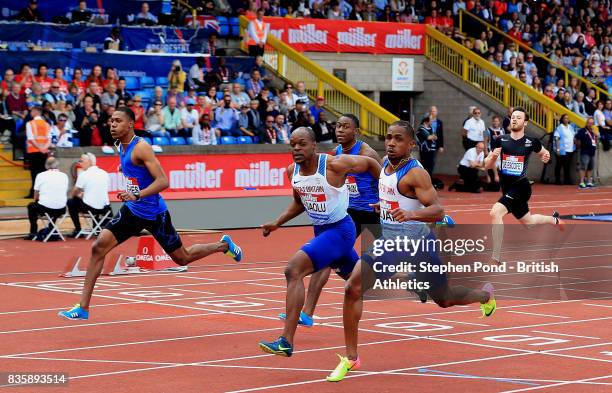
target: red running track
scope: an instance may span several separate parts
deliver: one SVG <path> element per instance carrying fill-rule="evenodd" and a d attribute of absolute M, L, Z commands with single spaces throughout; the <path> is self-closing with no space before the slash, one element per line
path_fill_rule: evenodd
<path fill-rule="evenodd" d="M 548 257 L 552 254 L 561 261 L 574 261 L 566 274 L 565 298 L 541 300 L 520 299 L 526 288 L 533 288 L 533 283 L 509 280 L 502 274 L 486 278 L 497 281 L 499 308 L 493 318 L 480 319 L 478 307 L 470 306 L 441 309 L 431 302 L 423 305 L 413 300 L 366 300 L 360 333 L 362 369 L 352 373 L 341 383 L 331 384 L 323 379 L 337 363 L 336 353 L 344 353 L 341 314 L 344 282 L 333 276 L 322 294 L 316 313 L 318 325 L 311 329 L 299 329 L 296 339 L 296 352 L 292 358 L 281 358 L 259 352 L 257 341 L 277 337 L 282 329 L 276 315 L 284 310 L 285 284 L 283 268 L 288 258 L 310 237 L 311 228 L 285 228 L 264 239 L 257 230 L 230 231 L 246 252 L 245 261 L 237 266 L 221 254 L 192 265 L 188 272 L 178 274 L 156 273 L 101 278 L 93 300 L 90 320 L 76 323 L 59 319 L 56 312 L 76 302 L 83 280 L 56 277 L 70 256 L 87 255 L 90 242 L 83 240 L 44 244 L 13 240 L 1 242 L 0 275 L 0 371 L 67 372 L 71 379 L 66 387 L 45 388 L 43 392 L 244 392 L 248 391 L 401 392 L 501 392 L 543 391 L 558 392 L 612 392 L 612 304 L 610 300 L 612 242 L 589 242 L 592 227 L 605 234 L 608 227 L 603 225 L 574 228 L 566 244 L 528 244 L 503 251 L 507 259 Z M 612 212 L 612 189 L 601 189 L 578 192 L 573 188 L 550 186 L 535 188 L 531 211 L 548 214 L 553 208 L 564 214 Z M 460 223 L 487 223 L 488 210 L 499 194 L 462 194 L 442 192 L 442 198 L 448 212 Z M 218 234 L 184 236 L 186 244 L 218 240 Z M 134 238 L 117 251 L 128 255 L 137 247 Z M 536 286 L 549 287 L 556 277 L 542 275 Z M 38 392 L 42 389 L 22 387 L 15 392 Z M 576 293 L 590 293 L 588 300 L 586 295 L 577 300 Z M 482 277 L 468 277 L 476 284 Z"/>

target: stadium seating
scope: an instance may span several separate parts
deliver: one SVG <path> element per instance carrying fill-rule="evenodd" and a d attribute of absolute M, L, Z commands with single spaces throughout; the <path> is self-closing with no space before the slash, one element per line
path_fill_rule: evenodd
<path fill-rule="evenodd" d="M 145 88 L 149 89 L 154 87 L 155 85 L 155 80 L 153 77 L 143 76 L 145 77 L 140 77 L 140 88 Z"/>
<path fill-rule="evenodd" d="M 168 84 L 168 80 L 167 77 L 157 77 L 156 80 L 156 85 L 166 88 Z"/>
<path fill-rule="evenodd" d="M 126 85 L 126 89 L 129 90 L 138 90 L 140 87 L 140 82 L 138 78 L 137 77 L 127 76 L 125 77 Z"/>
<path fill-rule="evenodd" d="M 185 139 L 182 137 L 174 137 L 170 138 L 170 144 L 173 145 L 185 145 L 186 143 Z"/>
<path fill-rule="evenodd" d="M 218 16 L 217 19 L 219 24 L 220 30 L 220 36 L 222 37 L 226 37 L 230 35 L 230 31 L 231 31 L 229 22 L 227 18 L 223 16 Z"/>
<path fill-rule="evenodd" d="M 193 139 L 192 137 L 188 137 L 186 138 L 186 142 L 188 145 L 192 145 L 193 143 Z"/>
<path fill-rule="evenodd" d="M 153 144 L 163 146 L 172 144 L 169 138 L 165 137 L 154 137 L 153 140 Z"/>
<path fill-rule="evenodd" d="M 143 138 L 148 144 L 152 145 L 153 143 L 151 139 L 152 138 L 144 137 Z"/>
<path fill-rule="evenodd" d="M 229 136 L 222 136 L 220 140 L 220 144 L 236 144 L 237 142 L 235 137 Z"/>
<path fill-rule="evenodd" d="M 253 142 L 252 138 L 249 136 L 241 136 L 237 138 L 237 143 L 240 144 L 252 144 Z"/>

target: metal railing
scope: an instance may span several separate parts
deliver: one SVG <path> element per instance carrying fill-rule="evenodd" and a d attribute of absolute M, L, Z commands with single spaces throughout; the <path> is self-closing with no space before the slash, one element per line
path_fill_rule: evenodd
<path fill-rule="evenodd" d="M 360 128 L 363 133 L 370 136 L 381 136 L 385 135 L 390 124 L 400 119 L 346 83 L 336 77 L 301 53 L 276 38 L 272 35 L 268 35 L 266 48 L 264 54 L 264 61 L 280 76 L 294 83 L 302 80 L 305 84 L 307 92 L 311 98 L 323 95 L 327 106 L 337 113 L 350 113 L 360 116 Z M 242 15 L 240 18 L 241 34 L 243 37 L 249 21 Z"/>
<path fill-rule="evenodd" d="M 459 20 L 459 29 L 462 34 L 469 33 L 479 34 L 482 31 L 486 31 L 491 30 L 503 40 L 514 42 L 516 46 L 521 48 L 525 52 L 531 52 L 534 56 L 534 60 L 547 68 L 551 67 L 555 67 L 558 71 L 557 75 L 563 77 L 566 88 L 572 78 L 576 78 L 580 84 L 584 85 L 587 89 L 592 87 L 596 92 L 596 100 L 603 99 L 612 98 L 606 90 L 568 69 L 561 64 L 555 62 L 545 55 L 535 50 L 528 45 L 500 30 L 500 29 L 468 11 L 460 9 Z"/>
<path fill-rule="evenodd" d="M 586 119 L 581 117 L 507 73 L 446 36 L 431 26 L 427 26 L 426 47 L 426 55 L 429 59 L 485 93 L 506 107 L 513 106 L 520 106 L 526 109 L 531 122 L 535 124 L 548 132 L 552 132 L 558 123 L 561 115 L 567 114 L 571 122 L 581 127 L 585 125 Z"/>

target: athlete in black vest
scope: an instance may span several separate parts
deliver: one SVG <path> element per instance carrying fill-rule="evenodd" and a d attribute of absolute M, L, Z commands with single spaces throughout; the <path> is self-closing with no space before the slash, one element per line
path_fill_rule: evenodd
<path fill-rule="evenodd" d="M 528 203 L 531 196 L 531 186 L 527 177 L 528 165 L 529 158 L 532 152 L 537 154 L 543 163 L 548 163 L 551 154 L 541 144 L 539 140 L 525 135 L 525 128 L 529 118 L 524 108 L 516 107 L 512 113 L 509 128 L 511 132 L 491 141 L 492 150 L 485 160 L 485 168 L 490 169 L 494 168 L 497 158 L 501 156 L 500 181 L 502 196 L 493 206 L 490 212 L 493 226 L 493 262 L 500 263 L 501 245 L 503 238 L 503 217 L 510 212 L 524 225 L 528 227 L 539 224 L 547 224 L 556 225 L 563 231 L 564 223 L 558 218 L 559 214 L 555 211 L 551 217 L 538 214 L 530 214 Z"/>

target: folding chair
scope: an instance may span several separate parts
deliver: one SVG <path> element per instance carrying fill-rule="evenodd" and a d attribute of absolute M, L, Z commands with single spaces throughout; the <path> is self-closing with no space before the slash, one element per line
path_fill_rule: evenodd
<path fill-rule="evenodd" d="M 51 217 L 46 211 L 43 215 L 39 215 L 39 219 L 43 220 L 43 225 L 47 220 L 47 224 L 43 226 L 51 229 L 46 235 L 42 241 L 46 242 L 54 235 L 58 235 L 62 241 L 66 241 L 59 228 L 64 220 L 68 215 L 66 212 L 62 213 L 61 216 Z M 38 236 L 36 236 L 31 240 L 37 240 Z"/>
<path fill-rule="evenodd" d="M 84 214 L 85 220 L 89 227 L 87 228 L 82 228 L 75 238 L 79 238 L 81 235 L 86 236 L 85 239 L 88 240 L 94 235 L 98 236 L 102 229 L 102 226 L 105 222 L 112 214 L 112 211 L 109 206 L 107 209 L 95 210 L 89 210 Z"/>

